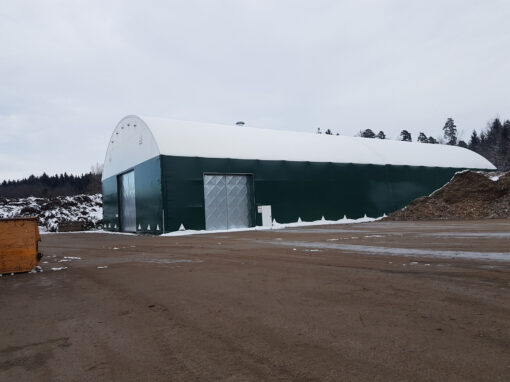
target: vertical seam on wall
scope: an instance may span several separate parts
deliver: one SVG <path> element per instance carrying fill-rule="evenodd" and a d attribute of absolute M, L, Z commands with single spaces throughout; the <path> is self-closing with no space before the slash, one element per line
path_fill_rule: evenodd
<path fill-rule="evenodd" d="M 165 214 L 166 216 L 165 210 L 166 202 L 165 204 L 166 196 L 166 179 L 164 176 L 164 163 L 163 156 L 161 155 L 159 156 L 160 166 L 160 178 L 161 194 L 160 192 L 161 197 L 161 201 L 162 221 L 162 232 L 164 235 L 165 231 Z"/>

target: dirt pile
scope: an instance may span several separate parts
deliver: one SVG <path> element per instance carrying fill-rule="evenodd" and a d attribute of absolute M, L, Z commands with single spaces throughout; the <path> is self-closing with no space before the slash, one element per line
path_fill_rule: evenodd
<path fill-rule="evenodd" d="M 58 231 L 61 224 L 68 224 L 72 222 L 80 223 L 82 228 L 86 230 L 96 228 L 100 228 L 102 223 L 102 194 L 88 195 L 63 196 L 47 198 L 30 197 L 26 198 L 0 198 L 0 218 L 23 217 L 33 216 L 38 218 L 38 224 L 43 231 Z"/>
<path fill-rule="evenodd" d="M 449 183 L 429 196 L 416 199 L 407 206 L 389 215 L 385 220 L 401 221 L 406 220 L 456 220 L 498 218 L 510 218 L 510 172 L 503 173 L 470 171 L 456 173 Z"/>

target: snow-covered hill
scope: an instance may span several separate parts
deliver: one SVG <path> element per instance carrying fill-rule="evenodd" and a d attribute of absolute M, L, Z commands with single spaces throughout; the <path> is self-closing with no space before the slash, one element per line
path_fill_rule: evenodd
<path fill-rule="evenodd" d="M 95 194 L 93 195 L 83 195 L 67 196 L 48 198 L 39 198 L 33 197 L 17 199 L 12 199 L 0 198 L 0 218 L 36 216 L 39 220 L 39 226 L 42 231 L 57 231 L 60 223 L 65 222 L 73 222 L 78 221 L 83 223 L 84 229 L 100 228 L 102 223 L 102 198 L 101 194 Z"/>

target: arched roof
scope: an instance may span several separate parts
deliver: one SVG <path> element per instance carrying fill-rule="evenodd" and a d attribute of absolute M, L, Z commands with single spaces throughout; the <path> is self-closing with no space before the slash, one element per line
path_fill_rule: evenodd
<path fill-rule="evenodd" d="M 194 157 L 275 160 L 393 165 L 399 165 L 483 169 L 496 169 L 489 161 L 473 151 L 455 146 L 362 138 L 358 137 L 322 135 L 311 133 L 254 128 L 243 126 L 234 126 L 180 121 L 157 118 L 141 118 L 137 116 L 127 116 L 119 122 L 113 133 L 108 146 L 103 172 L 103 179 L 122 172 L 144 161 L 159 155 Z"/>

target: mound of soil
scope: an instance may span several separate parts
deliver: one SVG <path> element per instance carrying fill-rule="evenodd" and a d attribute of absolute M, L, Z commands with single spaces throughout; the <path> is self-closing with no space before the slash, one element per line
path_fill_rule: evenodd
<path fill-rule="evenodd" d="M 60 226 L 65 230 L 69 230 L 68 226 L 87 230 L 101 227 L 102 223 L 102 198 L 101 194 L 88 195 L 62 196 L 47 198 L 38 198 L 34 197 L 22 198 L 0 198 L 0 218 L 23 217 L 32 216 L 38 218 L 38 223 L 42 231 L 58 231 Z"/>
<path fill-rule="evenodd" d="M 407 206 L 389 215 L 385 220 L 401 221 L 406 220 L 461 220 L 495 218 L 510 218 L 510 172 L 503 173 L 472 171 L 465 171 L 455 174 L 450 182 L 429 196 L 416 199 Z"/>

